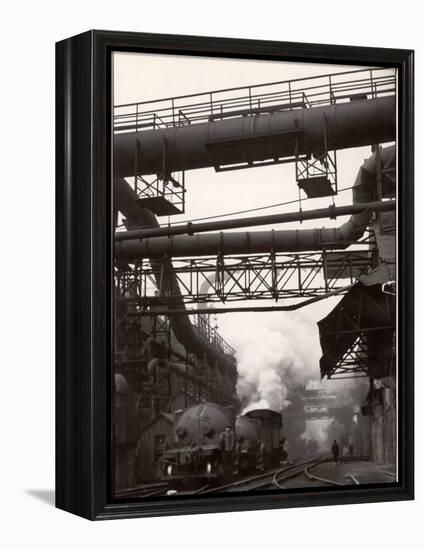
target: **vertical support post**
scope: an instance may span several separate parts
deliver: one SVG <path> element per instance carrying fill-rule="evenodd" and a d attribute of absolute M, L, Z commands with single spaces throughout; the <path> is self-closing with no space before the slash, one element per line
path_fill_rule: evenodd
<path fill-rule="evenodd" d="M 186 352 L 185 370 L 184 389 L 184 407 L 187 408 L 188 404 L 187 394 L 188 392 L 188 370 L 189 364 L 188 353 Z"/>
<path fill-rule="evenodd" d="M 302 287 L 301 268 L 300 262 L 298 256 L 296 259 L 298 278 L 298 284 L 299 292 L 299 296 L 302 296 L 303 289 Z"/>
<path fill-rule="evenodd" d="M 170 367 L 171 357 L 171 347 L 172 343 L 171 338 L 171 328 L 170 317 L 165 317 L 165 320 L 167 332 L 167 364 L 168 372 L 166 373 L 168 386 L 168 390 L 167 401 L 168 401 L 167 406 L 169 413 L 169 407 L 171 399 L 173 393 L 172 388 L 172 372 Z"/>
<path fill-rule="evenodd" d="M 182 204 L 181 213 L 185 213 L 185 195 L 186 191 L 185 186 L 185 172 L 183 169 L 182 174 L 182 178 L 181 184 L 182 188 L 181 195 L 181 202 Z"/>
<path fill-rule="evenodd" d="M 376 187 L 377 195 L 376 200 L 381 202 L 382 198 L 382 182 L 381 159 L 381 152 L 380 145 L 378 144 L 375 151 L 376 157 Z M 377 212 L 377 218 L 379 226 L 380 234 L 383 234 L 382 217 L 381 212 Z"/>
<path fill-rule="evenodd" d="M 328 279 L 328 271 L 327 256 L 327 252 L 325 247 L 323 247 L 322 255 L 323 263 L 323 272 L 324 278 L 325 290 L 326 294 L 329 290 Z"/>
<path fill-rule="evenodd" d="M 374 89 L 373 76 L 373 72 L 371 68 L 370 71 L 370 80 L 371 96 L 373 100 L 375 98 L 377 94 L 376 95 L 376 90 Z"/>
<path fill-rule="evenodd" d="M 138 104 L 136 104 L 136 130 L 135 143 L 134 164 L 134 191 L 137 196 L 138 196 L 137 188 L 138 168 L 139 143 L 138 136 Z"/>
<path fill-rule="evenodd" d="M 162 158 L 162 183 L 163 181 L 162 190 L 162 194 L 165 199 L 166 189 L 166 177 L 167 179 L 166 170 L 166 156 L 167 142 L 165 136 L 163 136 Z M 159 197 L 159 179 L 158 177 L 158 183 L 157 194 Z"/>
<path fill-rule="evenodd" d="M 275 249 L 275 233 L 273 228 L 271 234 L 272 238 L 270 255 L 271 267 L 271 292 L 273 297 L 276 303 L 278 300 L 277 277 L 277 272 L 275 262 L 276 258 Z"/>

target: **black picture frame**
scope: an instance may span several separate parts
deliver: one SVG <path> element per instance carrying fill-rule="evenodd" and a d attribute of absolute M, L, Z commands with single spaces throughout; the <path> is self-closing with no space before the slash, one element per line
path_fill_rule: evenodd
<path fill-rule="evenodd" d="M 56 376 L 56 507 L 92 520 L 180 514 L 220 512 L 403 500 L 412 499 L 414 494 L 414 386 L 413 327 L 414 309 L 413 226 L 414 130 L 413 51 L 405 50 L 190 36 L 98 31 L 90 31 L 56 43 Z M 392 67 L 398 68 L 399 188 L 398 208 L 399 216 L 399 333 L 399 451 L 399 482 L 382 485 L 296 491 L 289 494 L 199 497 L 137 502 L 114 502 L 110 496 L 110 449 L 111 333 L 112 267 L 111 140 L 111 54 L 115 51 L 125 51 L 202 56 Z"/>

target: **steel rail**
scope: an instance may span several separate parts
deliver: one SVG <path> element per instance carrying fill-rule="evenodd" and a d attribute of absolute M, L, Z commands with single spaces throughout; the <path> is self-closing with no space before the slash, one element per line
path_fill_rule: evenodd
<path fill-rule="evenodd" d="M 205 490 L 201 491 L 201 494 L 212 493 L 220 492 L 220 491 L 236 487 L 242 486 L 253 481 L 262 479 L 266 478 L 269 479 L 270 475 L 272 475 L 275 470 L 271 470 L 257 475 L 250 476 L 246 478 L 232 482 L 227 483 L 219 486 L 209 488 Z"/>
<path fill-rule="evenodd" d="M 306 475 L 310 480 L 319 481 L 323 483 L 326 483 L 330 485 L 344 486 L 345 484 L 332 480 L 327 479 L 320 476 L 317 476 L 313 474 L 309 471 L 309 467 L 310 468 L 317 466 L 317 464 L 314 464 L 310 466 L 305 468 L 305 473 Z"/>
<path fill-rule="evenodd" d="M 299 467 L 287 473 L 283 470 L 276 472 L 273 477 L 272 482 L 273 485 L 280 489 L 285 489 L 285 487 L 279 482 L 284 481 L 296 477 L 300 474 L 305 472 L 306 469 L 302 463 Z M 323 461 L 321 459 L 316 459 L 315 465 Z"/>
<path fill-rule="evenodd" d="M 281 467 L 272 469 L 260 474 L 246 477 L 246 478 L 208 489 L 201 492 L 201 494 L 222 492 L 231 492 L 239 491 L 244 492 L 269 487 L 273 485 L 273 479 L 276 474 L 281 474 L 285 472 L 288 478 L 299 474 L 304 469 L 305 465 L 309 463 L 313 460 L 316 461 L 317 457 L 298 463 L 288 465 L 282 468 Z"/>

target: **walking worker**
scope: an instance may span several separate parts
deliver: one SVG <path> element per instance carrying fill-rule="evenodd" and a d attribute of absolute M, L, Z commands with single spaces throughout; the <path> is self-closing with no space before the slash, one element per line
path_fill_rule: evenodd
<path fill-rule="evenodd" d="M 338 445 L 336 440 L 334 440 L 332 445 L 331 449 L 333 456 L 334 462 L 336 463 L 338 462 L 339 452 L 339 445 Z"/>
<path fill-rule="evenodd" d="M 224 467 L 226 471 L 231 471 L 235 438 L 234 432 L 230 424 L 228 424 L 225 430 L 221 435 L 221 448 L 222 450 Z"/>

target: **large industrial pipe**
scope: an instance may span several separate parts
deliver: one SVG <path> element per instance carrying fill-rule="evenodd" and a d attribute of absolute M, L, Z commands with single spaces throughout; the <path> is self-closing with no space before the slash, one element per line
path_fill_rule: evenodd
<path fill-rule="evenodd" d="M 120 177 L 154 174 L 184 170 L 289 157 L 293 157 L 295 153 L 308 154 L 325 150 L 325 135 L 327 150 L 343 149 L 393 141 L 396 139 L 396 112 L 395 95 L 290 111 L 284 111 L 220 120 L 204 123 L 160 129 L 114 134 L 114 173 Z"/>
<path fill-rule="evenodd" d="M 115 234 L 115 241 L 141 239 L 159 236 L 165 236 L 170 237 L 176 235 L 191 234 L 197 234 L 212 231 L 257 226 L 296 222 L 326 218 L 334 218 L 347 215 L 360 213 L 365 210 L 374 211 L 382 211 L 395 210 L 396 206 L 396 200 L 390 201 L 382 201 L 341 206 L 337 207 L 333 205 L 325 208 L 304 211 L 300 210 L 295 212 L 258 216 L 236 219 L 232 219 L 209 222 L 193 223 L 189 222 L 181 225 L 142 229 L 135 229 L 123 232 L 119 232 Z"/>
<path fill-rule="evenodd" d="M 326 228 L 298 230 L 263 231 L 201 234 L 192 236 L 156 237 L 144 239 L 140 241 L 122 241 L 116 243 L 115 250 L 117 257 L 130 261 L 142 257 L 154 259 L 169 257 L 183 257 L 198 256 L 265 253 L 272 251 L 277 252 L 287 252 L 321 250 L 325 246 L 337 249 L 345 248 L 362 236 L 370 222 L 373 212 L 366 210 L 351 216 L 347 222 L 336 228 Z M 353 204 L 372 202 L 376 197 L 376 169 L 377 161 L 381 163 L 381 175 L 383 184 L 388 176 L 387 170 L 393 170 L 395 166 L 396 154 L 396 146 L 390 146 L 380 150 L 364 162 L 357 175 L 353 188 Z"/>
<path fill-rule="evenodd" d="M 172 329 L 176 338 L 185 348 L 187 352 L 199 355 L 207 354 L 206 355 L 210 364 L 223 363 L 228 367 L 234 368 L 234 361 L 203 339 L 191 322 L 188 316 L 185 312 L 185 304 L 178 283 L 177 279 L 173 271 L 172 262 L 168 260 L 165 267 L 169 275 L 170 292 L 174 298 L 173 302 L 169 306 L 169 310 L 177 310 L 181 313 L 172 316 L 170 319 Z M 134 192 L 126 181 L 122 179 L 120 180 L 115 180 L 114 193 L 117 207 L 126 218 L 132 227 L 158 227 L 158 223 L 156 218 L 150 210 L 142 208 L 137 204 Z M 160 275 L 163 264 L 162 262 L 155 262 L 152 257 L 152 265 L 158 285 L 160 284 Z M 116 250 L 115 255 L 119 257 Z"/>

